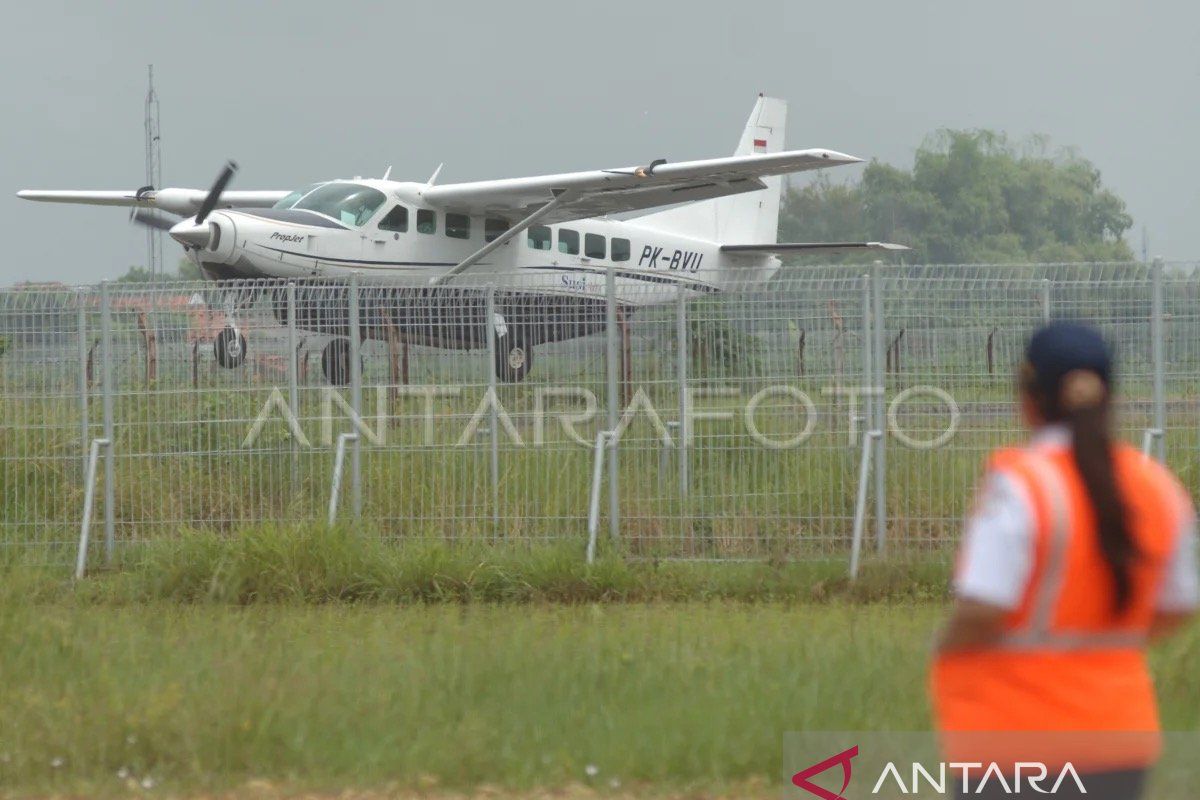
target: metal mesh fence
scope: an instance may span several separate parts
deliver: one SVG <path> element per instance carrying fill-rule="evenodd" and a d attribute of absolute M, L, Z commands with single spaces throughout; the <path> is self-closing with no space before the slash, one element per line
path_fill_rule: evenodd
<path fill-rule="evenodd" d="M 565 292 L 547 281 L 439 288 L 330 282 L 15 287 L 0 293 L 0 546 L 39 551 L 49 560 L 73 549 L 82 520 L 89 445 L 98 437 L 113 441 L 95 482 L 97 546 L 105 550 L 198 527 L 234 534 L 250 524 L 282 522 L 325 523 L 339 435 L 350 433 L 339 513 L 388 538 L 495 542 L 584 541 L 596 432 L 616 429 L 601 506 L 602 527 L 631 556 L 688 558 L 823 557 L 847 552 L 853 525 L 864 429 L 887 427 L 875 450 L 867 525 L 879 547 L 941 555 L 953 541 L 988 450 L 1020 436 L 1013 400 L 1013 371 L 1026 335 L 1049 316 L 1095 322 L 1116 343 L 1121 365 L 1120 430 L 1139 444 L 1145 431 L 1162 428 L 1167 459 L 1195 490 L 1200 368 L 1200 293 L 1192 265 L 961 266 L 787 268 L 769 282 L 704 296 L 614 282 Z"/>

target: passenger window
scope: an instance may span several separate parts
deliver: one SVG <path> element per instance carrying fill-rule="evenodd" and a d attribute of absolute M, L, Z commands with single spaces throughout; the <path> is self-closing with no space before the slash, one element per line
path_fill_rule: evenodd
<path fill-rule="evenodd" d="M 486 242 L 492 242 L 511 227 L 509 223 L 506 219 L 493 218 L 485 218 L 485 233 L 484 237 Z"/>
<path fill-rule="evenodd" d="M 617 238 L 613 238 L 611 245 L 611 260 L 615 262 L 626 261 L 630 259 L 631 248 L 629 239 Z"/>
<path fill-rule="evenodd" d="M 568 229 L 559 229 L 558 236 L 558 249 L 560 253 L 572 255 L 578 255 L 579 251 L 579 234 L 577 231 Z"/>
<path fill-rule="evenodd" d="M 543 250 L 547 251 L 551 250 L 551 229 L 546 226 L 531 226 L 528 230 L 527 242 L 529 247 L 536 250 Z"/>
<path fill-rule="evenodd" d="M 416 226 L 417 232 L 424 234 L 431 234 L 436 233 L 437 223 L 436 211 L 427 209 L 420 209 L 417 211 Z"/>
<path fill-rule="evenodd" d="M 446 226 L 445 233 L 447 237 L 459 239 L 470 239 L 470 218 L 468 215 L 453 213 L 446 213 Z"/>
<path fill-rule="evenodd" d="M 408 229 L 408 211 L 406 207 L 397 205 L 380 221 L 379 226 L 381 230 L 396 232 L 406 232 Z"/>
<path fill-rule="evenodd" d="M 588 233 L 584 239 L 584 254 L 589 258 L 604 259 L 606 255 L 606 241 L 604 236 L 596 234 Z"/>

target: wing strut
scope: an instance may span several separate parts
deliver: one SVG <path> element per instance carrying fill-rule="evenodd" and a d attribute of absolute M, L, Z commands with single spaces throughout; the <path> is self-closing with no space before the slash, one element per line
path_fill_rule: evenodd
<path fill-rule="evenodd" d="M 569 199 L 570 192 L 557 190 L 553 198 L 497 237 L 441 275 L 430 279 L 430 285 L 439 285 L 464 272 L 483 258 L 531 226 Z"/>

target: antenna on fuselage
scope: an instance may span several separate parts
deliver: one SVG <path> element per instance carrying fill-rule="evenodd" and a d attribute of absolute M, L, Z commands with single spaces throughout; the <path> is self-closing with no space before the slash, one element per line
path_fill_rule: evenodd
<path fill-rule="evenodd" d="M 426 186 L 433 186 L 442 169 L 444 165 L 444 162 L 440 163 L 428 180 Z"/>
<path fill-rule="evenodd" d="M 389 178 L 392 167 L 390 164 L 385 171 L 384 176 L 383 174 L 382 180 L 388 180 Z"/>

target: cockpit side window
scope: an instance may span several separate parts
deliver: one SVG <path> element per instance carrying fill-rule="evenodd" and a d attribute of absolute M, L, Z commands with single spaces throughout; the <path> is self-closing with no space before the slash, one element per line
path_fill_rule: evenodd
<path fill-rule="evenodd" d="M 295 204 L 294 208 L 314 211 L 330 217 L 346 225 L 359 227 L 369 220 L 386 199 L 382 192 L 364 185 L 349 183 L 332 183 L 324 185 L 308 194 Z"/>
<path fill-rule="evenodd" d="M 401 205 L 397 205 L 381 219 L 378 226 L 381 230 L 395 232 L 407 232 L 408 228 L 408 209 Z"/>

